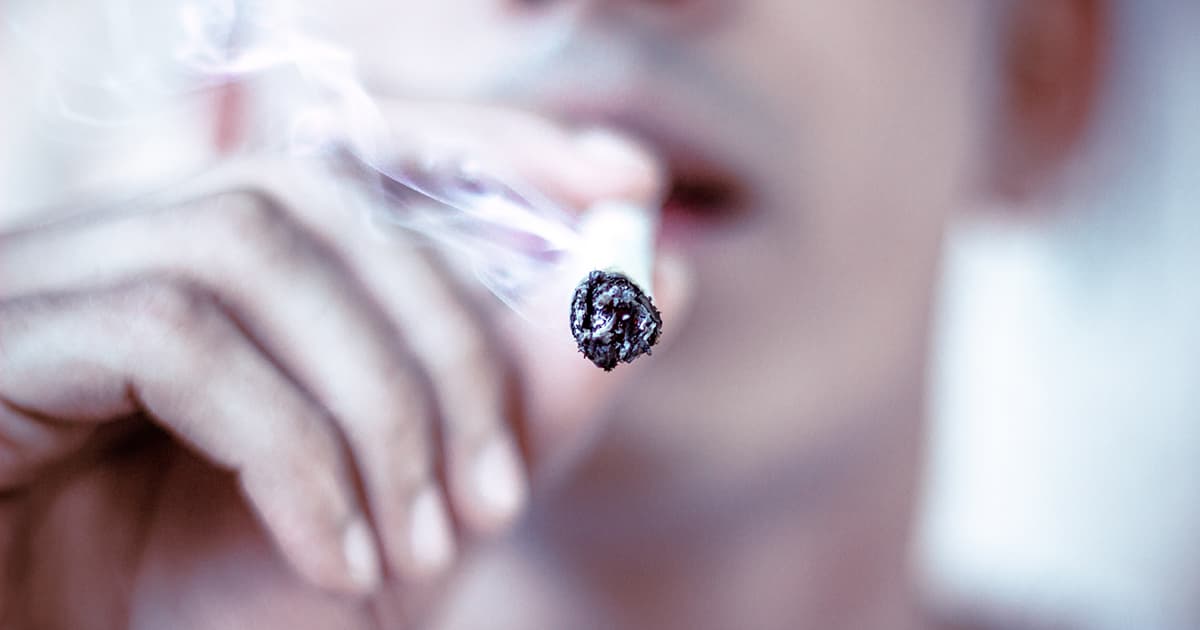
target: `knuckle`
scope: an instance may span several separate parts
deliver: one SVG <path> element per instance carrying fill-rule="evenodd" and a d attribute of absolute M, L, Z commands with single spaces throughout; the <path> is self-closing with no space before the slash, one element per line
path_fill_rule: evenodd
<path fill-rule="evenodd" d="M 211 213 L 210 225 L 215 242 L 229 244 L 236 263 L 267 263 L 284 264 L 295 261 L 306 252 L 304 234 L 284 205 L 268 194 L 256 191 L 240 191 L 220 194 L 214 201 L 219 211 Z M 251 260 L 238 260 L 238 254 Z"/>
<path fill-rule="evenodd" d="M 490 365 L 494 358 L 491 341 L 481 328 L 466 315 L 461 313 L 446 314 L 423 332 L 425 352 L 439 376 L 460 371 L 465 366 L 476 364 L 483 365 Z"/>
<path fill-rule="evenodd" d="M 434 465 L 432 449 L 435 414 L 425 376 L 412 365 L 404 364 L 389 368 L 385 383 L 389 383 L 386 404 L 396 412 L 381 416 L 381 424 L 373 429 L 374 436 L 366 436 L 393 459 L 397 477 L 406 482 L 416 483 L 427 477 Z"/>
<path fill-rule="evenodd" d="M 199 284 L 176 278 L 155 278 L 137 282 L 118 295 L 122 308 L 117 309 L 118 316 L 145 341 L 159 344 L 171 351 L 178 361 L 187 363 L 192 369 L 198 370 L 204 366 L 216 367 L 220 360 L 231 352 L 238 338 L 233 327 L 218 304 L 217 296 Z"/>
<path fill-rule="evenodd" d="M 397 411 L 393 421 L 389 422 L 387 431 L 390 442 L 394 444 L 423 444 L 428 441 L 434 413 L 429 394 L 413 369 L 409 368 L 402 377 L 389 379 L 388 395 L 390 406 Z"/>
<path fill-rule="evenodd" d="M 398 456 L 393 459 L 391 474 L 399 485 L 409 487 L 416 487 L 422 485 L 433 474 L 434 466 L 433 452 L 427 443 L 408 441 L 397 444 L 399 451 Z"/>
<path fill-rule="evenodd" d="M 390 369 L 393 375 L 388 381 L 389 385 L 388 394 L 396 408 L 404 410 L 407 416 L 425 418 L 431 416 L 431 406 L 429 402 L 429 394 L 423 383 L 427 378 L 414 367 L 406 363 Z"/>
<path fill-rule="evenodd" d="M 331 495 L 336 489 L 335 481 L 343 474 L 341 456 L 337 449 L 335 437 L 310 429 L 309 434 L 291 444 L 285 453 L 281 454 L 278 470 L 273 471 L 281 476 L 281 480 L 309 480 L 308 483 L 315 485 L 327 484 L 327 489 Z"/>
<path fill-rule="evenodd" d="M 388 473 L 389 475 L 399 487 L 410 488 L 416 488 L 426 484 L 433 475 L 435 467 L 433 453 L 426 445 L 416 449 L 409 443 L 397 456 L 392 458 Z"/>
<path fill-rule="evenodd" d="M 441 352 L 437 353 L 439 365 L 438 374 L 439 378 L 452 379 L 465 385 L 464 389 L 468 390 L 474 397 L 499 398 L 503 382 L 501 367 L 493 341 L 486 333 L 477 326 L 463 322 L 453 328 L 453 332 L 447 335 L 449 341 Z"/>
<path fill-rule="evenodd" d="M 195 285 L 179 280 L 157 278 L 138 282 L 129 288 L 124 297 L 125 305 L 134 318 L 159 325 L 170 331 L 201 329 L 214 315 L 214 306 L 210 295 Z"/>
<path fill-rule="evenodd" d="M 448 328 L 453 330 L 447 336 L 449 340 L 445 347 L 445 355 L 449 364 L 455 368 L 476 365 L 489 365 L 493 359 L 489 340 L 477 327 L 465 322 L 449 323 Z"/>
<path fill-rule="evenodd" d="M 456 325 L 448 325 L 444 332 L 446 343 L 439 348 L 430 349 L 436 367 L 432 369 L 446 419 L 447 429 L 453 439 L 470 441 L 491 433 L 494 429 L 493 423 L 498 416 L 491 412 L 503 408 L 505 392 L 505 376 L 492 339 L 479 327 L 463 320 Z"/>
<path fill-rule="evenodd" d="M 245 190 L 225 193 L 218 196 L 217 203 L 221 207 L 230 227 L 239 233 L 255 234 L 273 229 L 277 225 L 287 220 L 285 213 L 280 203 L 266 194 L 258 191 Z"/>

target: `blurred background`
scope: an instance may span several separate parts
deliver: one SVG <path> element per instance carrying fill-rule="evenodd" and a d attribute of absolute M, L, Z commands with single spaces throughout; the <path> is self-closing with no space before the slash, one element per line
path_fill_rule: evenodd
<path fill-rule="evenodd" d="M 1061 619 L 1095 628 L 1200 628 L 1200 59 L 1200 4 L 1184 1 L 1114 2 L 1114 70 L 1082 159 L 1058 191 L 1034 208 L 979 208 L 963 215 L 950 235 L 936 331 L 932 422 L 917 539 L 912 550 L 925 589 L 937 605 L 954 614 L 995 620 L 998 625 Z M 213 105 L 198 77 L 169 62 L 195 27 L 155 3 L 137 3 L 137 20 L 128 19 L 134 3 L 9 0 L 0 6 L 0 213 L 10 221 L 80 197 L 112 201 L 198 169 L 214 156 L 210 130 L 190 123 Z"/>
<path fill-rule="evenodd" d="M 1116 41 L 1112 76 L 1087 143 L 1086 159 L 1076 165 L 1059 193 L 1036 209 L 988 208 L 962 222 L 952 237 L 945 279 L 934 386 L 935 409 L 920 555 L 933 589 L 948 600 L 1063 619 L 1083 617 L 1096 628 L 1189 628 L 1200 624 L 1200 287 L 1200 5 L 1184 2 L 1118 2 L 1113 6 Z"/>

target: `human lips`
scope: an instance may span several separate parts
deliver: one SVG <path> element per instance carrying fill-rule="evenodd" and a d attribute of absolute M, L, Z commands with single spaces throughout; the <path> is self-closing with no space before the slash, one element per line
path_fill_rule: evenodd
<path fill-rule="evenodd" d="M 661 239 L 673 241 L 692 241 L 715 236 L 750 219 L 754 186 L 743 165 L 747 164 L 745 143 L 736 142 L 735 122 L 714 115 L 701 106 L 688 107 L 677 98 L 662 94 L 626 92 L 618 97 L 574 94 L 568 99 L 541 103 L 537 109 L 560 119 L 577 128 L 603 128 L 629 136 L 658 158 L 663 166 L 664 188 Z"/>
<path fill-rule="evenodd" d="M 737 176 L 733 170 L 725 167 L 718 161 L 703 159 L 693 152 L 682 150 L 665 153 L 664 158 L 668 175 L 668 187 L 663 206 L 662 229 L 663 238 L 670 239 L 707 234 L 734 226 L 747 217 L 749 191 L 744 179 Z"/>
<path fill-rule="evenodd" d="M 664 189 L 661 240 L 691 242 L 699 239 L 710 238 L 747 220 L 751 203 L 751 186 L 736 166 L 736 162 L 724 153 L 719 143 L 706 141 L 702 133 L 690 133 L 680 125 L 627 111 L 599 118 L 584 118 L 585 125 L 603 124 L 638 141 L 662 162 L 664 175 Z"/>

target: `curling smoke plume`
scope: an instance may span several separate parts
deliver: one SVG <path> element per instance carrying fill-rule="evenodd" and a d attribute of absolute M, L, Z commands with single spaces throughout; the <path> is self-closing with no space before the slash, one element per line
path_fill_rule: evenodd
<path fill-rule="evenodd" d="M 16 10 L 5 18 L 5 29 L 18 45 L 38 61 L 40 117 L 54 119 L 62 141 L 85 143 L 90 138 L 111 138 L 113 129 L 139 134 L 139 122 L 179 102 L 204 94 L 230 81 L 267 85 L 266 110 L 254 114 L 272 125 L 245 150 L 321 161 L 340 172 L 354 171 L 355 195 L 367 192 L 373 225 L 398 227 L 425 236 L 469 264 L 481 281 L 498 297 L 521 313 L 526 291 L 583 244 L 569 214 L 495 164 L 484 166 L 471 155 L 433 155 L 417 164 L 388 163 L 387 127 L 377 103 L 364 87 L 351 52 L 311 31 L 317 17 L 304 14 L 305 3 L 272 0 L 102 0 L 86 6 Z M 533 52 L 524 60 L 505 60 L 515 74 L 549 54 L 567 37 L 572 21 L 564 20 L 539 33 L 544 45 L 525 47 Z M 64 38 L 58 29 L 87 29 L 78 39 Z"/>

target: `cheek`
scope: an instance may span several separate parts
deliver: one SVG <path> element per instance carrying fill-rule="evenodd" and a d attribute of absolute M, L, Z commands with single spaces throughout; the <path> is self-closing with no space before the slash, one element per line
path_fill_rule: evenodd
<path fill-rule="evenodd" d="M 974 177 L 979 105 L 972 78 L 980 38 L 972 35 L 971 11 L 962 2 L 933 16 L 892 2 L 870 7 L 870 15 L 851 15 L 843 21 L 857 30 L 820 36 L 804 44 L 810 63 L 791 69 L 793 89 L 778 95 L 781 106 L 794 113 L 797 129 L 790 142 L 779 148 L 769 202 L 774 209 L 772 234 L 782 262 L 795 269 L 800 282 L 809 284 L 814 301 L 806 308 L 825 317 L 820 325 L 837 327 L 842 340 L 858 339 L 882 352 L 896 344 L 901 333 L 920 329 L 935 276 L 943 228 L 954 208 L 961 204 Z"/>
<path fill-rule="evenodd" d="M 695 401 L 691 416 L 711 416 L 715 425 L 730 417 L 788 418 L 785 429 L 793 435 L 816 430 L 867 401 L 898 395 L 897 388 L 918 389 L 926 351 L 925 337 L 943 227 L 973 177 L 977 103 L 971 85 L 971 54 L 978 46 L 969 28 L 943 29 L 938 20 L 897 6 L 894 15 L 839 16 L 845 27 L 798 32 L 762 55 L 794 62 L 757 69 L 756 90 L 767 95 L 776 116 L 795 121 L 791 134 L 765 150 L 756 168 L 764 183 L 760 225 L 713 248 L 701 263 L 699 304 L 686 332 L 670 353 L 671 370 L 663 370 L 679 400 Z M 964 15 L 949 20 L 970 24 Z"/>

